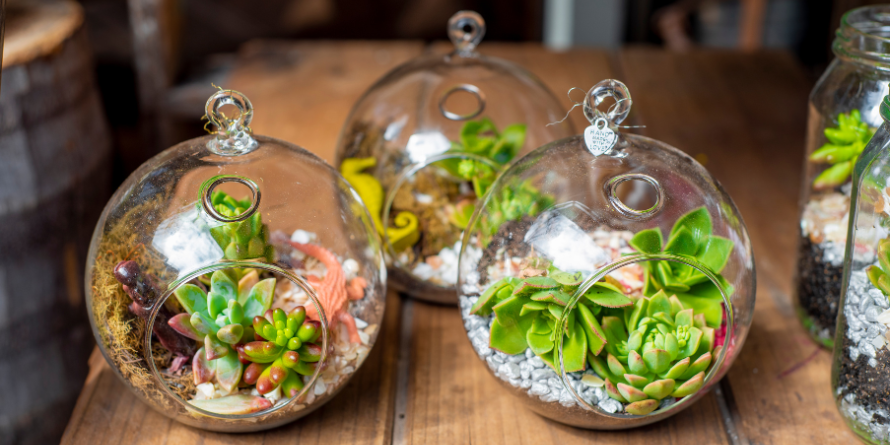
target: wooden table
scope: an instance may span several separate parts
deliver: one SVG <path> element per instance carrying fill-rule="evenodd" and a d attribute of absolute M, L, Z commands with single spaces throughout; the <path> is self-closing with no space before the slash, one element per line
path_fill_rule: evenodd
<path fill-rule="evenodd" d="M 750 230 L 758 272 L 757 301 L 754 320 L 747 343 L 731 370 L 715 390 L 684 412 L 658 424 L 623 432 L 596 432 L 568 427 L 532 414 L 504 392 L 473 353 L 455 308 L 431 305 L 389 295 L 384 332 L 366 363 L 339 396 L 314 414 L 287 426 L 261 434 L 229 435 L 203 432 L 173 422 L 146 407 L 124 388 L 97 353 L 91 360 L 91 371 L 63 439 L 64 444 L 155 443 L 325 444 L 349 443 L 606 444 L 837 444 L 857 441 L 837 413 L 830 391 L 830 355 L 810 341 L 795 317 L 789 299 L 796 241 L 797 206 L 809 81 L 788 53 L 752 54 L 705 50 L 680 54 L 649 48 L 627 48 L 615 54 L 597 50 L 546 51 L 538 45 L 485 43 L 482 52 L 521 63 L 541 78 L 569 106 L 565 93 L 571 87 L 587 89 L 602 78 L 615 77 L 627 83 L 634 98 L 632 119 L 643 134 L 668 142 L 703 161 L 734 198 Z M 256 42 L 246 46 L 227 86 L 247 93 L 256 108 L 254 131 L 299 143 L 331 162 L 338 132 L 353 103 L 372 82 L 389 69 L 425 51 L 442 50 L 443 44 L 426 47 L 417 42 Z M 578 129 L 587 125 L 578 109 L 572 115 Z"/>

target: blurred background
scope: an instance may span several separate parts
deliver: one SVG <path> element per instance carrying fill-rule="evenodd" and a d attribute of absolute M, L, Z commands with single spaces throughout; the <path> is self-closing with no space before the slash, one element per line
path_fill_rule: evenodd
<path fill-rule="evenodd" d="M 199 119 L 213 83 L 224 86 L 233 66 L 245 57 L 261 57 L 244 44 L 254 39 L 383 39 L 444 40 L 447 20 L 458 9 L 476 9 L 487 21 L 486 41 L 539 42 L 556 51 L 577 47 L 619 48 L 624 45 L 653 45 L 677 52 L 716 47 L 728 51 L 789 51 L 805 67 L 813 83 L 832 58 L 830 44 L 842 13 L 852 8 L 881 2 L 839 0 L 261 0 L 6 0 L 6 40 L 0 96 L 0 267 L 0 381 L 14 382 L 0 398 L 0 445 L 58 443 L 88 371 L 87 359 L 94 344 L 86 318 L 82 277 L 88 242 L 96 220 L 114 188 L 145 160 L 174 143 L 202 134 Z M 275 61 L 284 64 L 299 63 L 297 54 Z"/>

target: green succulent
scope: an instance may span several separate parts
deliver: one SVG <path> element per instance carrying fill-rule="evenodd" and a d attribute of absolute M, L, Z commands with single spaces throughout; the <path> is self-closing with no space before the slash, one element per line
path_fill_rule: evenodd
<path fill-rule="evenodd" d="M 268 244 L 269 234 L 268 227 L 261 221 L 261 212 L 256 212 L 244 221 L 225 223 L 210 229 L 211 235 L 224 252 L 224 258 L 231 260 L 242 260 L 263 257 L 270 262 L 274 261 L 274 248 Z M 244 213 L 251 205 L 251 201 L 247 199 L 239 201 L 221 191 L 214 191 L 211 197 L 211 202 L 218 213 L 228 218 L 236 217 Z"/>
<path fill-rule="evenodd" d="M 877 255 L 879 261 L 879 265 L 874 265 L 870 266 L 866 269 L 866 273 L 871 283 L 886 296 L 890 295 L 890 239 L 883 239 L 878 242 Z"/>
<path fill-rule="evenodd" d="M 841 185 L 847 181 L 851 174 L 856 161 L 875 131 L 862 121 L 859 110 L 853 110 L 849 113 L 842 113 L 837 116 L 838 127 L 828 127 L 824 129 L 824 135 L 828 141 L 810 155 L 809 160 L 815 163 L 827 163 L 832 165 L 818 175 L 813 182 L 814 189 L 819 190 L 830 189 Z"/>
<path fill-rule="evenodd" d="M 256 269 L 251 269 L 239 279 L 237 271 L 229 269 L 214 272 L 210 279 L 210 292 L 205 292 L 201 287 L 191 284 L 182 285 L 174 293 L 176 299 L 186 311 L 171 318 L 168 323 L 178 333 L 203 343 L 192 361 L 196 384 L 205 383 L 215 375 L 219 384 L 229 392 L 237 388 L 243 374 L 243 367 L 234 346 L 254 339 L 254 330 L 251 323 L 254 317 L 263 315 L 271 306 L 276 282 L 275 277 L 260 281 Z"/>
<path fill-rule="evenodd" d="M 306 311 L 304 307 L 298 307 L 288 315 L 281 309 L 276 309 L 272 312 L 271 321 L 261 316 L 255 317 L 253 321 L 254 332 L 267 341 L 256 341 L 245 344 L 242 349 L 243 354 L 251 363 L 245 371 L 244 381 L 248 384 L 256 384 L 257 391 L 261 394 L 267 394 L 280 386 L 284 395 L 288 397 L 295 397 L 304 386 L 301 375 L 312 375 L 315 371 L 322 354 L 322 348 L 314 343 L 321 335 L 321 322 L 306 319 Z"/>
<path fill-rule="evenodd" d="M 627 404 L 626 411 L 633 414 L 646 414 L 657 408 L 660 400 L 668 396 L 683 397 L 693 393 L 702 387 L 705 370 L 710 366 L 716 331 L 707 325 L 704 315 L 687 306 L 676 296 L 668 297 L 663 290 L 650 297 L 630 298 L 622 290 L 621 285 L 610 278 L 594 283 L 578 302 L 576 309 L 566 315 L 567 326 L 565 330 L 558 328 L 567 303 L 577 291 L 582 282 L 581 273 L 564 273 L 541 259 L 534 259 L 527 270 L 546 271 L 545 275 L 523 278 L 504 278 L 489 286 L 469 311 L 480 316 L 494 314 L 490 332 L 490 347 L 510 355 L 520 354 L 529 348 L 549 366 L 555 370 L 557 335 L 563 335 L 563 362 L 567 373 L 584 371 L 588 363 L 604 380 L 608 396 Z"/>
<path fill-rule="evenodd" d="M 735 245 L 731 240 L 712 234 L 712 220 L 706 208 L 702 207 L 681 216 L 675 223 L 665 243 L 660 228 L 649 229 L 638 232 L 628 243 L 640 253 L 653 254 L 668 253 L 694 260 L 716 274 L 723 288 L 731 296 L 733 288 L 719 273 L 724 269 Z M 704 315 L 708 324 L 714 327 L 720 326 L 723 317 L 722 296 L 716 285 L 704 274 L 691 266 L 671 261 L 648 261 L 640 263 L 644 270 L 644 295 L 651 296 L 662 290 L 677 297 L 685 305 Z"/>

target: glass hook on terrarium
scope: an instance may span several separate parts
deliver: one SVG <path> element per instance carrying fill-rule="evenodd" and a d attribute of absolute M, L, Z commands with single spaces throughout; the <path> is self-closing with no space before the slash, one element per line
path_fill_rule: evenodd
<path fill-rule="evenodd" d="M 591 124 L 584 130 L 584 140 L 589 151 L 596 156 L 607 154 L 614 155 L 613 150 L 618 140 L 617 133 L 618 126 L 627 116 L 631 110 L 632 101 L 629 91 L 624 84 L 613 79 L 608 79 L 600 82 L 590 89 L 583 102 L 582 107 L 585 116 Z M 597 108 L 605 99 L 611 97 L 616 101 L 605 113 Z"/>
<path fill-rule="evenodd" d="M 475 49 L 484 37 L 486 31 L 485 22 L 481 15 L 474 11 L 465 11 L 458 12 L 451 17 L 448 23 L 448 34 L 455 47 L 457 55 L 464 57 L 475 55 Z"/>
<path fill-rule="evenodd" d="M 205 130 L 211 133 L 215 133 L 217 137 L 208 141 L 208 149 L 217 154 L 225 156 L 234 156 L 246 154 L 258 147 L 258 143 L 252 136 L 252 131 L 249 125 L 253 117 L 253 107 L 248 98 L 239 92 L 232 90 L 221 89 L 208 99 L 205 108 L 206 113 L 205 117 L 208 121 L 205 125 Z M 222 108 L 227 105 L 231 105 L 238 109 L 237 116 L 231 117 L 226 115 Z"/>

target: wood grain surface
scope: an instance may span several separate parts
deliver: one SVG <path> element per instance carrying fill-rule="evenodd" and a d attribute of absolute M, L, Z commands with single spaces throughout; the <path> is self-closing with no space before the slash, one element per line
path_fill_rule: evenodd
<path fill-rule="evenodd" d="M 673 145 L 702 160 L 734 198 L 748 225 L 758 267 L 758 290 L 754 321 L 745 348 L 721 385 L 690 408 L 658 424 L 622 432 L 597 432 L 568 427 L 535 415 L 505 392 L 476 357 L 465 335 L 459 313 L 454 308 L 421 303 L 389 295 L 385 331 L 369 359 L 344 392 L 321 410 L 291 425 L 254 435 L 218 435 L 181 426 L 150 410 L 128 393 L 98 355 L 64 438 L 64 444 L 123 443 L 224 443 L 565 444 L 597 443 L 610 444 L 832 444 L 856 442 L 837 414 L 829 388 L 830 356 L 810 341 L 794 316 L 789 298 L 796 240 L 797 201 L 809 83 L 791 57 L 783 53 L 702 51 L 680 54 L 649 48 L 628 48 L 614 54 L 592 49 L 554 53 L 532 44 L 485 44 L 480 49 L 485 53 L 521 63 L 540 79 L 570 107 L 566 92 L 571 86 L 585 90 L 601 79 L 613 77 L 626 81 L 635 99 L 631 122 L 646 127 L 637 131 Z M 374 80 L 396 64 L 425 51 L 418 42 L 255 42 L 245 47 L 229 86 L 249 95 L 257 111 L 253 124 L 255 132 L 293 141 L 332 161 L 338 132 L 354 101 Z M 576 108 L 571 117 L 579 131 L 587 124 Z M 435 43 L 425 50 L 445 51 L 447 43 Z"/>

